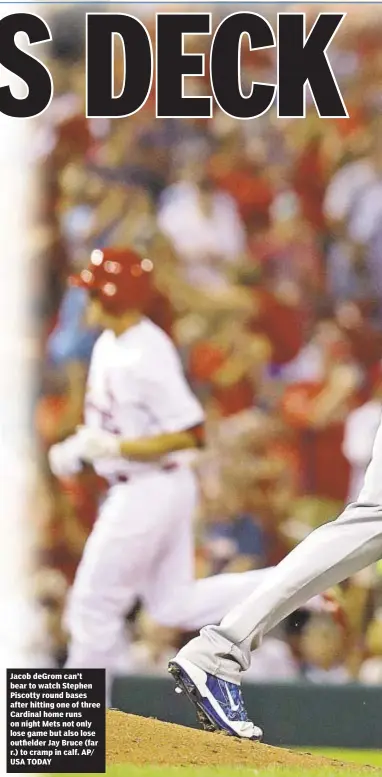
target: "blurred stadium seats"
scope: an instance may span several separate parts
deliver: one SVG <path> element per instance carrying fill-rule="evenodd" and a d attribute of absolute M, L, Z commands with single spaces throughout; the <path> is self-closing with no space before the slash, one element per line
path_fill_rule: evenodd
<path fill-rule="evenodd" d="M 372 16 L 353 4 L 348 9 L 348 20 L 329 52 L 351 117 L 347 120 L 320 120 L 310 99 L 305 120 L 279 120 L 273 110 L 251 122 L 234 121 L 216 108 L 212 120 L 155 119 L 152 99 L 132 118 L 111 120 L 84 119 L 84 61 L 81 34 L 72 39 L 73 15 L 60 12 L 55 22 L 60 33 L 48 55 L 57 93 L 36 127 L 32 156 L 41 177 L 41 200 L 32 235 L 34 253 L 44 281 L 33 293 L 41 334 L 41 354 L 35 419 L 41 452 L 37 498 L 36 598 L 44 627 L 34 649 L 54 663 L 63 661 L 66 644 L 59 617 L 104 485 L 90 470 L 75 480 L 57 483 L 49 474 L 45 454 L 49 445 L 70 433 L 80 421 L 87 367 L 97 332 L 87 330 L 83 322 L 84 298 L 80 290 L 66 290 L 67 274 L 87 261 L 90 250 L 107 245 L 135 245 L 155 261 L 158 296 L 154 319 L 170 333 L 178 345 L 191 385 L 203 402 L 207 413 L 209 444 L 198 463 L 202 500 L 196 522 L 198 575 L 214 574 L 276 564 L 311 528 L 332 517 L 355 492 L 370 455 L 376 417 L 382 397 L 382 56 L 380 46 L 382 6 L 374 6 Z M 381 576 L 373 568 L 343 585 L 339 593 L 346 616 L 345 626 L 299 615 L 295 626 L 289 622 L 259 650 L 254 671 L 266 679 L 292 677 L 343 683 L 354 678 L 381 683 Z M 186 636 L 157 630 L 136 605 L 134 613 L 127 613 L 127 644 L 132 645 L 121 658 L 121 671 L 163 671 L 168 653 Z M 268 80 L 275 68 L 274 51 L 243 52 L 243 82 Z M 187 94 L 210 92 L 207 78 L 187 77 Z M 201 51 L 208 45 L 204 35 L 187 38 L 187 50 Z M 214 7 L 214 24 L 231 9 L 228 3 Z M 115 69 L 117 80 L 122 78 L 121 51 Z M 154 28 L 154 16 L 146 11 L 145 25 Z M 272 19 L 278 7 L 266 9 Z M 309 5 L 311 15 L 320 9 Z"/>

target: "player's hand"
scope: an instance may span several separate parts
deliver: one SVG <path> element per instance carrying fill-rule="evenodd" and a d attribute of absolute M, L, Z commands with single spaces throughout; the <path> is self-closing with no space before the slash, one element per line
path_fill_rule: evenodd
<path fill-rule="evenodd" d="M 79 455 L 77 435 L 73 435 L 63 442 L 53 445 L 48 452 L 48 459 L 51 471 L 58 478 L 70 477 L 80 472 L 82 468 L 81 456 Z"/>
<path fill-rule="evenodd" d="M 86 462 L 91 463 L 99 459 L 114 458 L 121 456 L 121 451 L 120 447 L 121 439 L 119 436 L 104 430 L 83 426 L 78 428 L 76 436 L 77 444 L 77 448 L 81 459 Z"/>

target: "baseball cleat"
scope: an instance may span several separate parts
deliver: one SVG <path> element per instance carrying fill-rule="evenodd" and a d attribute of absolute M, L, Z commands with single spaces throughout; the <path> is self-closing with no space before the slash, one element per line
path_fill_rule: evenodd
<path fill-rule="evenodd" d="M 175 680 L 176 686 L 184 692 L 196 708 L 198 719 L 204 729 L 212 731 L 220 730 L 232 736 L 258 741 L 262 739 L 263 733 L 261 729 L 253 724 L 248 717 L 244 704 L 241 687 L 235 683 L 229 682 L 204 671 L 186 659 L 182 658 L 176 658 L 169 663 L 168 670 Z"/>

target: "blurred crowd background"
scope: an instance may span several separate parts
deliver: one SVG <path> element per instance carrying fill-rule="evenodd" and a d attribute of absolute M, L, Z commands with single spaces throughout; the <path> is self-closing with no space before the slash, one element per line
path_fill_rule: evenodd
<path fill-rule="evenodd" d="M 330 47 L 330 58 L 351 117 L 346 120 L 319 120 L 308 89 L 305 120 L 277 120 L 275 108 L 253 122 L 233 120 L 215 107 L 212 120 L 155 119 L 154 91 L 142 110 L 125 120 L 85 119 L 83 12 L 61 11 L 51 18 L 53 38 L 48 57 L 56 92 L 49 109 L 36 121 L 32 154 L 41 185 L 32 237 L 38 279 L 33 296 L 39 332 L 39 351 L 34 418 L 39 444 L 37 487 L 31 515 L 35 528 L 37 562 L 32 582 L 39 624 L 32 644 L 36 662 L 59 664 L 64 660 L 66 639 L 60 615 L 105 485 L 91 472 L 61 483 L 50 474 L 45 454 L 50 445 L 72 433 L 81 421 L 85 379 L 97 332 L 85 329 L 83 291 L 66 287 L 67 274 L 87 263 L 90 251 L 96 247 L 133 245 L 154 260 L 158 293 L 153 319 L 171 335 L 180 350 L 190 384 L 205 405 L 209 444 L 196 463 L 202 496 L 195 526 L 198 576 L 274 565 L 314 527 L 338 515 L 346 501 L 355 497 L 369 459 L 380 414 L 382 393 L 382 6 L 349 5 L 348 17 Z M 344 583 L 335 593 L 342 605 L 341 618 L 299 610 L 265 641 L 253 662 L 252 679 L 306 679 L 310 681 L 382 683 L 382 571 L 377 566 Z M 121 672 L 165 672 L 167 655 L 188 636 L 158 628 L 148 622 L 138 603 L 133 613 L 126 613 L 126 655 L 121 657 Z M 243 45 L 243 82 L 275 80 L 275 51 L 248 52 Z M 154 37 L 154 6 L 125 5 L 122 9 L 140 16 Z M 187 79 L 187 94 L 210 94 L 208 76 Z M 186 51 L 209 52 L 209 36 L 187 36 Z M 227 4 L 200 8 L 213 11 L 214 26 L 233 9 Z M 274 22 L 277 5 L 253 7 Z M 117 48 L 116 80 L 123 79 L 123 57 Z M 308 24 L 319 12 L 320 4 L 307 6 Z"/>

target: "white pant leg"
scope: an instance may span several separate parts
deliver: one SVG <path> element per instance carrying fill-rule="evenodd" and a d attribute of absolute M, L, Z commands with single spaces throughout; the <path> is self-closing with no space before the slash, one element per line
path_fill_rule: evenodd
<path fill-rule="evenodd" d="M 176 471 L 172 477 L 176 477 L 179 484 L 177 495 L 172 501 L 167 528 L 158 551 L 155 562 L 147 579 L 143 597 L 144 606 L 152 619 L 160 625 L 174 627 L 179 626 L 179 616 L 182 611 L 182 596 L 179 603 L 179 589 L 189 588 L 194 580 L 195 570 L 195 556 L 193 522 L 198 501 L 198 486 L 194 473 L 186 467 Z"/>
<path fill-rule="evenodd" d="M 292 612 L 311 598 L 382 558 L 382 422 L 375 437 L 372 459 L 366 473 L 364 485 L 356 502 L 348 506 L 337 520 L 325 524 L 312 533 L 280 563 L 257 589 L 223 619 L 219 627 L 209 626 L 203 629 L 200 635 L 183 648 L 181 653 L 203 669 L 229 680 L 239 682 L 240 672 L 250 667 L 250 651 L 257 646 L 264 635 Z"/>
<path fill-rule="evenodd" d="M 234 607 L 260 585 L 266 578 L 270 569 L 259 569 L 241 573 L 230 573 L 218 575 L 194 581 L 192 586 L 184 592 L 185 596 L 183 600 L 183 613 L 181 617 L 182 626 L 185 630 L 194 631 L 201 628 L 206 624 L 219 623 L 224 615 L 230 608 Z"/>
<path fill-rule="evenodd" d="M 241 573 L 228 573 L 195 580 L 191 580 L 187 583 L 175 578 L 171 594 L 167 596 L 160 596 L 155 604 L 149 594 L 147 601 L 147 608 L 152 618 L 162 625 L 181 629 L 185 631 L 194 631 L 200 629 L 206 624 L 219 623 L 224 615 L 230 608 L 235 606 L 263 582 L 269 573 L 270 569 L 260 569 Z M 158 588 L 159 593 L 164 589 Z"/>
<path fill-rule="evenodd" d="M 313 532 L 276 567 L 256 590 L 223 618 L 220 626 L 209 626 L 203 629 L 200 635 L 183 648 L 180 654 L 207 671 L 234 682 L 239 682 L 240 672 L 250 667 L 250 654 L 265 634 L 291 613 L 310 599 L 365 567 L 377 561 L 382 555 L 382 506 L 356 503 L 349 506 L 336 521 L 330 522 Z"/>
<path fill-rule="evenodd" d="M 245 573 L 225 574 L 195 580 L 194 559 L 194 539 L 193 520 L 198 498 L 197 485 L 192 471 L 185 469 L 178 474 L 183 486 L 178 491 L 178 503 L 174 500 L 172 506 L 172 521 L 168 525 L 168 532 L 164 539 L 158 558 L 152 570 L 144 598 L 146 608 L 153 620 L 162 625 L 192 631 L 199 629 L 209 623 L 219 623 L 225 613 L 253 591 L 265 578 L 269 571 L 264 569 L 250 571 Z"/>
<path fill-rule="evenodd" d="M 87 543 L 76 576 L 70 596 L 66 617 L 70 637 L 68 661 L 67 665 L 71 667 L 98 667 L 113 668 L 124 623 L 124 616 L 144 590 L 166 533 L 171 513 L 171 503 L 176 500 L 180 485 L 171 473 L 155 473 L 135 478 L 131 482 L 111 488 Z"/>

